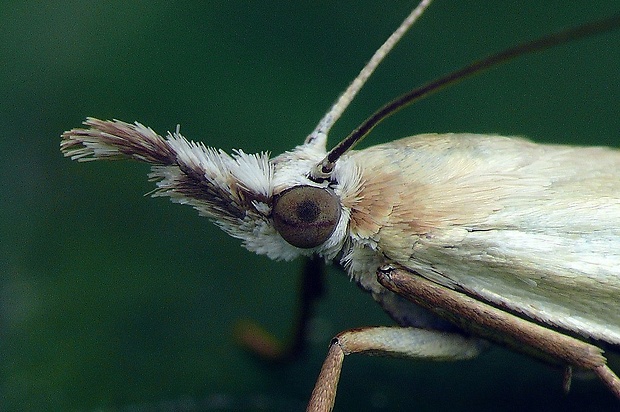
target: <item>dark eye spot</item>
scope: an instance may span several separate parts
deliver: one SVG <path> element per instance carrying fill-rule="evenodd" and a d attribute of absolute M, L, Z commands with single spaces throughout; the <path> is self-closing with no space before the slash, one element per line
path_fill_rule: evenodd
<path fill-rule="evenodd" d="M 309 223 L 316 221 L 320 214 L 320 209 L 316 202 L 312 200 L 304 200 L 297 205 L 296 212 L 298 219 L 301 221 Z"/>
<path fill-rule="evenodd" d="M 281 193 L 274 201 L 272 216 L 275 228 L 284 239 L 292 245 L 301 248 L 312 248 L 320 245 L 328 239 L 335 229 L 340 217 L 341 208 L 339 200 L 333 190 L 308 186 L 296 186 Z"/>

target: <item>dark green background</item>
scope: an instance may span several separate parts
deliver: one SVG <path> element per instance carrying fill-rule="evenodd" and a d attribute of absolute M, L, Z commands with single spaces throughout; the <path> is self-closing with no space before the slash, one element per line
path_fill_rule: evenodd
<path fill-rule="evenodd" d="M 249 356 L 230 338 L 236 320 L 253 317 L 282 338 L 289 332 L 299 263 L 278 263 L 250 254 L 191 209 L 141 195 L 152 189 L 146 178 L 147 166 L 129 163 L 75 163 L 61 157 L 58 146 L 61 131 L 78 126 L 85 116 L 138 120 L 162 133 L 181 124 L 185 136 L 224 149 L 281 152 L 301 142 L 323 113 L 412 6 L 412 2 L 309 2 L 305 5 L 288 2 L 172 2 L 152 1 L 58 2 L 3 1 L 0 5 L 0 212 L 0 410 L 146 411 L 151 410 L 303 410 L 331 336 L 344 328 L 391 323 L 376 305 L 341 273 L 329 273 L 329 295 L 318 308 L 316 333 L 308 354 L 296 364 L 274 368 Z M 367 140 L 366 145 L 421 132 L 492 132 L 524 135 L 538 141 L 620 146 L 620 34 L 615 33 L 521 59 L 432 97 L 386 121 Z M 613 410 L 619 406 L 597 381 L 575 381 L 572 394 L 563 397 L 560 373 L 527 358 L 494 348 L 476 361 L 443 364 L 356 356 L 346 359 L 337 402 L 337 410 Z M 438 1 L 379 70 L 331 135 L 333 144 L 376 108 L 399 93 L 483 55 L 528 38 L 618 11 L 617 0 L 592 2 L 538 1 L 509 2 Z"/>

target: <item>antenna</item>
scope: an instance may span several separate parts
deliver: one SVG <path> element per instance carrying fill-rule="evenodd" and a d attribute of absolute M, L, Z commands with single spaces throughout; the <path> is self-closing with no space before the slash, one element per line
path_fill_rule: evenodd
<path fill-rule="evenodd" d="M 398 97 L 380 108 L 334 147 L 320 163 L 311 171 L 310 178 L 315 181 L 320 182 L 329 179 L 337 160 L 366 136 L 382 121 L 408 105 L 446 87 L 454 84 L 468 77 L 472 76 L 526 54 L 537 52 L 566 43 L 620 28 L 620 14 L 612 17 L 588 23 L 577 27 L 571 28 L 531 41 L 526 42 L 474 62 L 467 66 L 412 90 Z"/>
<path fill-rule="evenodd" d="M 319 122 L 315 129 L 306 139 L 304 144 L 309 144 L 326 146 L 327 136 L 332 127 L 353 100 L 377 67 L 403 36 L 407 31 L 418 19 L 423 14 L 427 7 L 431 4 L 432 0 L 422 0 L 405 19 L 401 24 L 388 38 L 374 54 L 358 75 Z"/>

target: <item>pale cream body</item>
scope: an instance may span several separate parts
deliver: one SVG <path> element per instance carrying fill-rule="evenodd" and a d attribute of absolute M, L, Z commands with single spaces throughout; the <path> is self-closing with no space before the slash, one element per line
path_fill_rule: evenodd
<path fill-rule="evenodd" d="M 351 242 L 344 262 L 353 278 L 380 300 L 384 299 L 385 292 L 377 282 L 375 272 L 379 264 L 395 262 L 433 281 L 454 288 L 548 324 L 614 344 L 620 344 L 620 197 L 620 151 L 608 148 L 534 144 L 524 139 L 487 135 L 453 134 L 429 134 L 411 137 L 353 152 L 341 161 L 341 168 L 360 171 L 359 191 L 343 198 L 343 205 L 351 210 L 350 230 Z M 404 306 L 382 302 L 383 306 L 398 319 Z"/>

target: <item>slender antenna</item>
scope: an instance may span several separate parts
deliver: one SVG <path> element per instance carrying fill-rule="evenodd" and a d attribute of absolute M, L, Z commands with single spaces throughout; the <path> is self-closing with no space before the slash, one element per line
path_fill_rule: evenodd
<path fill-rule="evenodd" d="M 358 75 L 320 121 L 312 133 L 306 139 L 304 144 L 308 144 L 319 145 L 325 147 L 327 139 L 327 134 L 360 90 L 377 67 L 403 36 L 407 31 L 417 20 L 423 13 L 427 7 L 431 4 L 432 0 L 422 0 L 417 6 L 374 54 L 370 60 L 363 68 Z"/>
<path fill-rule="evenodd" d="M 311 173 L 310 178 L 317 181 L 323 181 L 328 179 L 338 159 L 366 136 L 378 124 L 401 109 L 418 100 L 447 86 L 452 85 L 466 78 L 526 54 L 540 51 L 569 42 L 620 28 L 620 14 L 612 17 L 596 21 L 548 35 L 539 39 L 523 43 L 473 63 L 461 69 L 439 78 L 418 88 L 412 90 L 398 97 L 382 107 L 368 118 L 332 149 L 322 161 L 315 168 Z"/>

